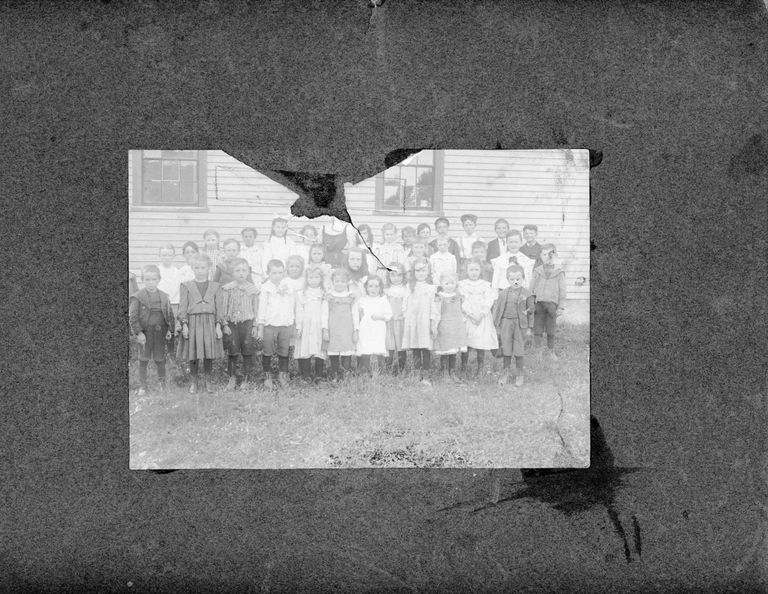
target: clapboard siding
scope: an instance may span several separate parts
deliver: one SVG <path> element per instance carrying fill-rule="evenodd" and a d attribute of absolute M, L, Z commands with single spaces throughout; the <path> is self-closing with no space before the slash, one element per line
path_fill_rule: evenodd
<path fill-rule="evenodd" d="M 569 280 L 569 299 L 584 300 L 589 298 L 588 283 L 578 287 L 574 282 L 578 277 L 589 278 L 589 170 L 587 151 L 487 151 L 483 152 L 451 150 L 444 152 L 443 213 L 451 222 L 451 234 L 456 237 L 462 233 L 459 217 L 468 211 L 478 215 L 478 233 L 487 241 L 495 237 L 493 226 L 496 218 L 506 218 L 513 228 L 521 229 L 526 222 L 539 225 L 539 241 L 556 243 Z M 217 228 L 222 238 L 238 237 L 243 226 L 256 227 L 261 242 L 268 235 L 271 221 L 275 216 L 290 217 L 290 207 L 297 197 L 293 192 L 221 151 L 207 151 L 207 211 L 186 211 L 182 209 L 139 209 L 131 207 L 129 218 L 129 258 L 131 270 L 137 271 L 145 264 L 156 262 L 159 246 L 172 242 L 179 252 L 183 242 L 191 239 L 202 245 L 202 233 L 209 228 Z M 399 228 L 426 222 L 433 226 L 435 215 L 420 213 L 375 213 L 376 179 L 370 178 L 357 184 L 345 186 L 346 205 L 355 224 L 368 223 L 373 229 L 378 242 L 383 223 L 392 222 Z M 292 219 L 290 226 L 295 231 L 308 222 L 319 229 L 328 217 L 309 220 L 304 218 Z M 132 160 L 129 155 L 129 200 L 133 195 Z M 178 253 L 177 263 L 184 261 Z"/>
<path fill-rule="evenodd" d="M 495 237 L 494 224 L 497 218 L 507 218 L 512 228 L 521 229 L 527 222 L 539 225 L 539 241 L 555 243 L 569 281 L 569 298 L 576 300 L 589 298 L 588 282 L 580 286 L 573 282 L 580 277 L 589 278 L 589 174 L 588 151 L 578 150 L 569 152 L 556 150 L 532 151 L 489 151 L 483 152 L 451 150 L 444 152 L 443 214 L 451 221 L 452 236 L 461 235 L 460 215 L 470 212 L 478 216 L 477 231 L 487 242 Z M 418 213 L 388 214 L 374 213 L 376 179 L 372 178 L 345 188 L 347 204 L 353 221 L 370 223 L 378 237 L 382 224 L 392 221 L 399 227 L 427 222 L 432 226 L 436 215 Z"/>

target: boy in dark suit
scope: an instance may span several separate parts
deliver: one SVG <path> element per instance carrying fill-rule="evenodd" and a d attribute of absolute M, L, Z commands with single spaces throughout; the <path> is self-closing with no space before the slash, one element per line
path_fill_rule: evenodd
<path fill-rule="evenodd" d="M 505 219 L 498 219 L 495 224 L 494 229 L 497 237 L 489 242 L 487 248 L 487 260 L 490 261 L 506 252 L 506 237 L 510 229 L 509 224 Z"/>

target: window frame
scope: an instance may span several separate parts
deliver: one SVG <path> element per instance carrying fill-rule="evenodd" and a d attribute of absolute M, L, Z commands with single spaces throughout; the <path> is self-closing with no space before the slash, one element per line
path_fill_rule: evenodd
<path fill-rule="evenodd" d="M 390 216 L 395 215 L 400 216 L 417 218 L 427 216 L 444 216 L 443 203 L 444 167 L 444 150 L 430 149 L 425 149 L 433 151 L 434 192 L 433 201 L 433 208 L 429 210 L 417 210 L 389 209 L 384 207 L 384 172 L 377 174 L 375 178 L 375 205 L 373 211 L 374 215 Z M 396 167 L 401 164 L 397 164 L 392 167 Z"/>
<path fill-rule="evenodd" d="M 131 154 L 132 158 L 132 194 L 131 209 L 137 211 L 174 211 L 182 210 L 186 212 L 208 212 L 207 199 L 207 150 L 197 150 L 197 167 L 198 199 L 196 205 L 176 204 L 144 204 L 143 187 L 143 162 L 144 150 L 132 150 Z"/>

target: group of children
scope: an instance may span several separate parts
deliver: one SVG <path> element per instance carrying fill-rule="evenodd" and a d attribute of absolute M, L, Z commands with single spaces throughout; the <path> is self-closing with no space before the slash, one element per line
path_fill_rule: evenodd
<path fill-rule="evenodd" d="M 350 372 L 355 357 L 357 373 L 371 373 L 373 358 L 391 374 L 404 371 L 409 350 L 412 354 L 412 365 L 423 384 L 430 384 L 432 354 L 439 356 L 444 374 L 456 383 L 464 381 L 456 371 L 467 372 L 470 353 L 475 352 L 477 374 L 483 366 L 486 350 L 503 358 L 502 386 L 514 376 L 516 386 L 522 386 L 525 344 L 532 331 L 538 348 L 546 331 L 548 352 L 553 360 L 557 317 L 562 313 L 566 294 L 565 275 L 556 262 L 555 245 L 537 243 L 537 226 L 527 224 L 520 233 L 501 218 L 495 222 L 496 237 L 486 244 L 475 232 L 477 217 L 467 213 L 460 218 L 465 232 L 459 240 L 448 237 L 449 221 L 442 216 L 435 221 L 436 237 L 432 238 L 429 224 L 403 228 L 399 243 L 395 226 L 389 222 L 382 227 L 382 243 L 376 243 L 369 225 L 358 226 L 357 246 L 305 225 L 296 243 L 287 236 L 287 219 L 274 218 L 269 239 L 257 247 L 255 228 L 242 229 L 242 240 L 228 239 L 221 244 L 216 230 L 205 231 L 203 250 L 190 240 L 181 248 L 186 264 L 176 269 L 172 244 L 160 248 L 160 265 L 147 265 L 142 270 L 143 289 L 139 290 L 131 276 L 130 328 L 139 346 L 140 395 L 146 393 L 148 362 L 154 359 L 161 387 L 165 386 L 166 344 L 176 336 L 176 360 L 189 362 L 190 392 L 214 391 L 211 380 L 213 361 L 227 355 L 228 389 L 243 389 L 254 379 L 255 357 L 260 352 L 265 388 L 273 388 L 272 358 L 277 356 L 278 384 L 289 384 L 289 355 L 296 360 L 303 381 L 338 380 Z"/>

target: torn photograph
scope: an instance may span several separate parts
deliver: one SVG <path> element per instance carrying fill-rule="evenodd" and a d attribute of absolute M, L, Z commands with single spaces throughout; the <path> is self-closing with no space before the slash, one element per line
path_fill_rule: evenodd
<path fill-rule="evenodd" d="M 568 468 L 589 466 L 590 325 L 589 288 L 590 266 L 589 151 L 557 148 L 552 150 L 420 150 L 368 179 L 343 185 L 349 222 L 327 215 L 311 218 L 290 213 L 299 194 L 220 150 L 133 150 L 128 153 L 129 302 L 126 306 L 131 469 L 430 467 Z"/>

